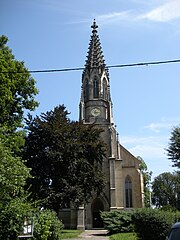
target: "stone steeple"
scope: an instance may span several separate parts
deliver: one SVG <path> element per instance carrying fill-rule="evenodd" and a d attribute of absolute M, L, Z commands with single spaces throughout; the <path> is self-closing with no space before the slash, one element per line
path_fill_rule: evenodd
<path fill-rule="evenodd" d="M 92 33 L 89 45 L 87 58 L 86 61 L 85 66 L 85 70 L 84 72 L 88 71 L 91 69 L 105 69 L 107 75 L 109 79 L 109 77 L 108 68 L 107 70 L 106 66 L 103 53 L 101 46 L 100 40 L 97 31 L 98 26 L 97 25 L 95 19 L 91 27 L 92 29 Z"/>
<path fill-rule="evenodd" d="M 91 27 L 92 28 L 92 32 L 88 49 L 87 57 L 84 70 L 82 76 L 82 90 L 80 104 L 80 119 L 87 123 L 90 123 L 95 121 L 98 123 L 113 123 L 112 110 L 112 106 L 110 94 L 109 75 L 108 70 L 106 66 L 100 41 L 97 31 L 98 27 L 95 20 L 94 21 Z"/>
<path fill-rule="evenodd" d="M 93 29 L 89 45 L 89 49 L 85 66 L 86 69 L 94 68 L 98 68 L 105 67 L 105 62 L 103 58 L 104 57 L 103 54 L 102 50 L 101 45 L 98 34 L 97 35 L 97 31 L 98 25 L 97 27 L 96 23 L 94 19 L 93 25 L 90 27 Z"/>

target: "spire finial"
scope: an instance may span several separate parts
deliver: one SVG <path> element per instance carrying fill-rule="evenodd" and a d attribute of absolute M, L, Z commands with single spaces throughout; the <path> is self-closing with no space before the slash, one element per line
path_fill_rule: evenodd
<path fill-rule="evenodd" d="M 96 27 L 97 29 L 98 27 L 96 24 L 96 20 L 94 19 L 93 25 L 90 27 L 94 30 L 92 31 L 96 31 Z"/>

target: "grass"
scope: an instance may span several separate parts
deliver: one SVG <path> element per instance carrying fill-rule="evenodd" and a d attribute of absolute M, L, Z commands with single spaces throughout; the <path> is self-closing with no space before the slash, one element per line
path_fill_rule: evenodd
<path fill-rule="evenodd" d="M 79 230 L 69 230 L 63 229 L 62 232 L 62 239 L 75 238 L 79 236 L 83 231 Z"/>
<path fill-rule="evenodd" d="M 136 233 L 117 233 L 119 234 L 114 234 L 110 236 L 110 240 L 138 240 Z"/>

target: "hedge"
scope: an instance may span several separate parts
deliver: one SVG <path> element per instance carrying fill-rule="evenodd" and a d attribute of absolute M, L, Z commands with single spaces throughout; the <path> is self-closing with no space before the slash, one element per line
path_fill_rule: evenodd
<path fill-rule="evenodd" d="M 175 213 L 171 212 L 164 211 L 156 209 L 140 209 L 135 211 L 132 215 L 132 220 L 134 224 L 136 233 L 138 234 L 139 239 L 144 240 L 162 240 L 166 239 L 166 237 L 172 225 L 176 222 L 180 220 L 180 213 L 178 212 Z"/>
<path fill-rule="evenodd" d="M 101 215 L 102 218 L 104 223 L 104 228 L 108 230 L 109 234 L 112 234 L 126 232 L 132 232 L 134 228 L 132 223 L 131 214 L 132 216 L 131 212 L 119 211 L 112 211 L 110 212 L 102 212 Z"/>
<path fill-rule="evenodd" d="M 138 209 L 126 212 L 127 211 L 119 211 L 103 212 L 102 211 L 101 216 L 103 220 L 105 229 L 107 229 L 110 235 L 111 234 L 127 232 L 131 232 L 135 231 L 138 235 L 138 239 L 143 240 L 164 240 L 166 237 L 171 227 L 175 222 L 180 221 L 180 212 L 165 211 L 157 209 L 153 209 L 146 208 L 142 209 Z"/>

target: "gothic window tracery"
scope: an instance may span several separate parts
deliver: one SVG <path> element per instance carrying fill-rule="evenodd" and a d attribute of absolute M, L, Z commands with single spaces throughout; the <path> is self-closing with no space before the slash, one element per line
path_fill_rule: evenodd
<path fill-rule="evenodd" d="M 132 208 L 132 182 L 130 177 L 128 175 L 125 180 L 125 200 L 126 208 Z"/>

